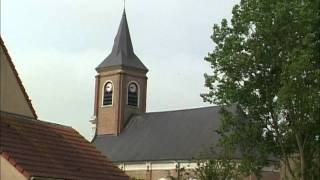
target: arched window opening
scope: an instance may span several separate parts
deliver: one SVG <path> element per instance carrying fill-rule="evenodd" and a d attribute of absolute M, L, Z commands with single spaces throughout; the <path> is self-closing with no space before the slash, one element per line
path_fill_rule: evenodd
<path fill-rule="evenodd" d="M 107 106 L 112 105 L 113 90 L 113 86 L 112 82 L 107 82 L 104 87 L 103 105 L 103 106 Z"/>
<path fill-rule="evenodd" d="M 136 106 L 137 108 L 138 104 L 138 91 L 139 93 L 138 85 L 134 82 L 130 82 L 128 86 L 128 105 L 132 106 Z"/>

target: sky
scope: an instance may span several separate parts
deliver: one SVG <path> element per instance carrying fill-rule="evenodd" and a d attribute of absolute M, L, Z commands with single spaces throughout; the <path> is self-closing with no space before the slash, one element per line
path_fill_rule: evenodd
<path fill-rule="evenodd" d="M 93 137 L 92 125 L 89 121 L 93 114 L 94 86 L 96 72 L 95 69 L 111 51 L 113 43 L 120 21 L 123 10 L 123 0 L 5 0 L 1 0 L 1 34 L 34 107 L 40 119 L 73 127 L 82 135 L 89 140 Z M 214 45 L 211 39 L 213 25 L 221 22 L 223 18 L 230 20 L 232 8 L 240 0 L 157 0 L 126 0 L 126 12 L 131 36 L 135 53 L 148 68 L 147 112 L 174 110 L 213 106 L 201 99 L 200 94 L 208 91 L 204 86 L 204 73 L 210 73 L 210 64 L 204 61 L 204 57 L 213 50 Z"/>

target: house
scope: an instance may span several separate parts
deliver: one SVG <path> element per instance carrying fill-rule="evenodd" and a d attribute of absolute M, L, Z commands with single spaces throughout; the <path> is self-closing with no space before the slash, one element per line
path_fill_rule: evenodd
<path fill-rule="evenodd" d="M 0 179 L 3 180 L 67 180 L 128 180 L 129 178 L 126 174 L 111 162 L 107 157 L 103 155 L 90 143 L 75 130 L 70 127 L 38 120 L 35 111 L 29 98 L 24 88 L 13 63 L 1 38 L 0 37 L 1 49 L 1 81 L 0 132 Z"/>
<path fill-rule="evenodd" d="M 10 112 L 16 114 L 32 117 L 36 119 L 38 118 L 27 93 L 19 77 L 15 67 L 8 52 L 2 39 L 0 38 L 1 47 L 0 52 L 0 76 L 0 96 L 0 105 L 1 111 Z"/>
<path fill-rule="evenodd" d="M 179 167 L 184 167 L 189 170 L 194 169 L 197 165 L 195 159 L 204 154 L 209 155 L 211 147 L 218 142 L 219 137 L 215 130 L 219 127 L 220 108 L 216 106 L 193 109 L 177 110 L 179 111 L 156 112 L 150 113 L 146 111 L 147 74 L 148 70 L 147 68 L 134 52 L 131 40 L 125 11 L 124 11 L 111 53 L 96 69 L 97 73 L 96 80 L 94 111 L 95 118 L 92 122 L 96 125 L 96 133 L 92 143 L 130 176 L 143 179 L 152 180 L 165 179 L 171 176 L 177 177 Z M 263 173 L 264 179 L 279 179 L 279 171 L 275 166 L 265 167 Z M 247 177 L 250 179 L 255 177 Z"/>

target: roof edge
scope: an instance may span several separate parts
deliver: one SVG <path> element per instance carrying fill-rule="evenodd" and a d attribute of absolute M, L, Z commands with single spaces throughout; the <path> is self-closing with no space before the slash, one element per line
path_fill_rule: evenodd
<path fill-rule="evenodd" d="M 117 69 L 122 68 L 130 70 L 140 71 L 144 73 L 150 72 L 148 71 L 150 70 L 146 68 L 146 69 L 137 68 L 129 66 L 119 65 L 115 65 L 113 66 L 103 67 L 99 67 L 99 66 L 94 69 L 98 72 L 98 73 L 105 70 L 113 70 Z"/>
<path fill-rule="evenodd" d="M 174 161 L 179 162 L 192 162 L 196 161 L 207 160 L 211 158 L 200 158 L 184 159 L 177 159 L 171 158 L 173 159 L 160 159 L 154 160 L 150 159 L 142 160 L 123 161 L 118 161 L 112 160 L 113 163 L 136 163 L 153 162 L 170 162 Z M 274 160 L 269 159 L 269 160 L 266 161 L 271 162 L 278 162 L 280 161 Z M 233 160 L 241 160 L 241 158 L 233 158 Z"/>
<path fill-rule="evenodd" d="M 63 180 L 63 177 L 52 177 L 38 176 L 31 176 L 30 180 Z"/>
<path fill-rule="evenodd" d="M 33 114 L 35 119 L 38 119 L 38 117 L 34 108 L 32 104 L 31 100 L 28 95 L 25 88 L 24 87 L 17 71 L 11 57 L 10 56 L 8 50 L 5 45 L 3 40 L 1 36 L 0 37 L 0 43 L 4 50 L 4 53 L 8 60 L 9 64 L 13 71 L 20 87 L 26 100 L 28 104 L 30 109 L 31 109 L 32 113 Z"/>
<path fill-rule="evenodd" d="M 6 152 L 1 150 L 0 153 L 1 156 L 5 159 L 18 171 L 25 177 L 28 179 L 32 177 L 33 176 L 22 167 L 22 166 L 18 164 L 10 154 Z"/>
<path fill-rule="evenodd" d="M 217 108 L 221 108 L 221 106 L 215 105 L 213 106 L 197 107 L 193 108 L 181 109 L 172 110 L 164 111 L 159 111 L 147 112 L 144 114 L 148 114 L 161 113 L 165 113 L 176 112 L 187 111 L 198 110 L 202 109 Z"/>
<path fill-rule="evenodd" d="M 56 123 L 45 121 L 40 119 L 36 119 L 33 117 L 26 116 L 22 115 L 9 112 L 4 111 L 0 111 L 0 116 L 6 116 L 10 118 L 18 117 L 19 118 L 14 120 L 25 120 L 32 121 L 38 123 L 48 124 L 49 125 L 56 126 L 64 128 L 72 129 L 76 131 L 75 129 L 74 129 L 70 126 L 63 125 Z"/>

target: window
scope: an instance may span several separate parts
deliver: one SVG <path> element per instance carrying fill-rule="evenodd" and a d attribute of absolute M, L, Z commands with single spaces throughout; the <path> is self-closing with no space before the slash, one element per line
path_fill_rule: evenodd
<path fill-rule="evenodd" d="M 110 81 L 106 83 L 104 87 L 103 105 L 103 106 L 107 106 L 112 105 L 113 90 L 113 86 L 112 81 L 111 83 Z"/>
<path fill-rule="evenodd" d="M 137 108 L 138 104 L 138 95 L 139 91 L 138 86 L 135 82 L 130 82 L 128 86 L 128 102 L 127 104 L 131 106 L 136 106 Z"/>

